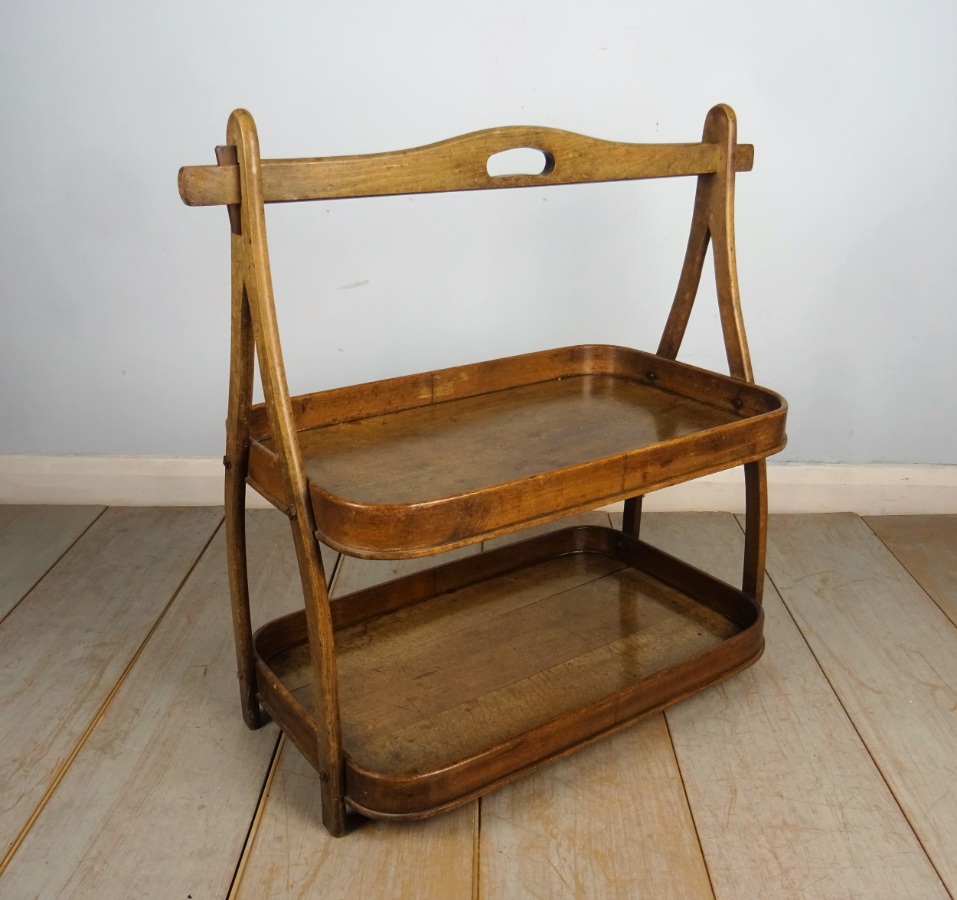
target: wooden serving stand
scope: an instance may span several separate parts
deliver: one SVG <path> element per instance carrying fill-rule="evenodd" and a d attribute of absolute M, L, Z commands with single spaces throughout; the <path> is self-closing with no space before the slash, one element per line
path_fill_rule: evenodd
<path fill-rule="evenodd" d="M 763 651 L 761 598 L 766 540 L 767 498 L 765 458 L 784 447 L 786 404 L 780 396 L 754 384 L 740 309 L 734 253 L 733 204 L 735 172 L 751 169 L 753 148 L 737 144 L 734 113 L 723 104 L 709 111 L 700 144 L 624 144 L 546 128 L 508 127 L 481 131 L 407 151 L 348 157 L 262 161 L 253 119 L 244 109 L 232 113 L 216 166 L 186 167 L 179 174 L 180 195 L 188 205 L 227 205 L 232 233 L 232 333 L 226 457 L 226 526 L 233 619 L 245 722 L 255 729 L 270 715 L 320 773 L 324 825 L 334 836 L 345 833 L 348 808 L 370 817 L 421 817 L 450 809 L 752 664 Z M 671 312 L 656 353 L 605 345 L 574 346 L 294 397 L 288 391 L 274 308 L 264 217 L 264 203 L 625 180 L 681 175 L 698 177 L 688 248 Z M 639 540 L 641 497 L 649 491 L 743 464 L 746 493 L 746 533 L 742 588 L 728 585 Z M 289 517 L 301 575 L 305 608 L 251 633 L 243 510 L 247 482 Z M 396 559 L 430 555 L 619 501 L 625 500 L 623 528 L 566 527 L 329 601 L 319 542 L 355 557 Z M 675 361 L 711 242 L 729 377 Z M 495 152 L 522 147 L 541 149 L 547 163 L 538 175 L 489 176 L 486 162 Z M 252 404 L 254 357 L 258 357 L 265 403 Z"/>

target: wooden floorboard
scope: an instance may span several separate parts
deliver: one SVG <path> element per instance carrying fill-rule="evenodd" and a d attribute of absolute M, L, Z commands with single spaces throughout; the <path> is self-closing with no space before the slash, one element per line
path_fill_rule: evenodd
<path fill-rule="evenodd" d="M 660 713 L 628 729 L 481 798 L 481 849 L 479 871 L 479 896 L 488 900 L 535 897 L 616 898 L 709 898 L 713 896 L 664 718 Z"/>
<path fill-rule="evenodd" d="M 221 510 L 33 510 L 0 507 L 0 578 L 11 612 L 0 623 L 0 838 L 17 848 L 0 880 L 0 897 L 25 897 L 525 897 L 810 897 L 943 897 L 954 896 L 957 853 L 957 630 L 953 617 L 955 517 L 872 519 L 836 515 L 771 519 L 765 655 L 754 667 L 637 725 L 453 812 L 420 823 L 363 822 L 343 839 L 330 839 L 320 824 L 318 776 L 290 744 L 275 758 L 276 726 L 249 733 L 241 720 L 229 623 L 221 533 L 215 536 Z M 732 517 L 720 514 L 646 515 L 642 536 L 732 581 L 739 576 L 742 533 Z M 255 622 L 300 605 L 297 569 L 284 516 L 265 510 L 250 517 Z M 437 561 L 343 562 L 334 589 L 338 595 Z"/>
<path fill-rule="evenodd" d="M 957 627 L 957 515 L 935 515 L 931 516 L 889 516 L 864 518 L 866 523 Z"/>
<path fill-rule="evenodd" d="M 0 506 L 0 622 L 103 511 L 104 507 L 94 506 L 11 506 Z"/>
<path fill-rule="evenodd" d="M 291 744 L 285 741 L 269 792 L 264 798 L 232 896 L 254 900 L 265 897 L 312 897 L 330 900 L 370 896 L 403 897 L 441 900 L 472 897 L 473 848 L 477 837 L 477 802 L 455 811 L 417 824 L 362 821 L 357 832 L 340 839 L 331 838 L 322 827 L 318 775 Z M 364 560 L 343 557 L 331 593 L 336 597 L 440 563 L 479 551 L 479 547 L 467 547 L 435 557 L 394 561 Z"/>
<path fill-rule="evenodd" d="M 957 890 L 957 629 L 859 517 L 848 515 L 774 517 L 771 524 L 768 558 L 769 574 L 945 884 L 953 895 Z"/>
<path fill-rule="evenodd" d="M 664 718 L 659 714 L 620 734 L 546 767 L 481 799 L 481 848 L 478 884 L 480 898 L 601 897 L 710 898 L 712 893 Z M 555 528 L 586 524 L 608 526 L 612 522 L 606 513 L 595 511 L 544 525 L 529 531 L 486 542 L 486 546 L 496 546 Z"/>
<path fill-rule="evenodd" d="M 769 584 L 765 593 L 767 653 L 754 667 L 667 710 L 666 714 L 717 899 L 846 897 L 927 898 L 946 896 L 933 869 L 864 746 L 775 591 Z M 729 514 L 648 515 L 642 529 L 646 539 L 733 583 L 739 578 L 744 536 Z"/>
<path fill-rule="evenodd" d="M 0 880 L 0 895 L 14 897 L 95 896 L 99 898 L 164 897 L 222 898 L 228 892 L 279 736 L 274 724 L 252 733 L 241 718 L 230 622 L 224 532 L 220 529 L 30 832 Z M 300 607 L 302 598 L 287 517 L 278 512 L 262 510 L 247 514 L 251 598 L 257 621 L 264 621 Z"/>
<path fill-rule="evenodd" d="M 274 780 L 234 897 L 252 900 L 264 898 L 315 898 L 319 900 L 348 900 L 367 897 L 406 898 L 417 900 L 469 900 L 472 896 L 472 879 L 477 807 L 475 803 L 429 820 L 397 823 L 357 820 L 356 830 L 342 838 L 332 838 L 321 826 L 318 774 L 289 742 L 284 741 Z"/>
<path fill-rule="evenodd" d="M 119 508 L 107 510 L 25 599 L 7 617 L 0 627 L 0 782 L 5 787 L 0 811 L 0 850 L 6 856 L 52 788 L 157 621 L 185 579 L 221 521 L 221 511 L 214 509 L 155 509 Z"/>

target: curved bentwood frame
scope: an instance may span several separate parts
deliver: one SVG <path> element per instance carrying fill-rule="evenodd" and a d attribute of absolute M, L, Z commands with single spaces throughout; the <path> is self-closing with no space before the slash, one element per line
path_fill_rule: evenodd
<path fill-rule="evenodd" d="M 276 319 L 264 218 L 265 203 L 454 191 L 494 189 L 696 175 L 697 187 L 687 249 L 673 304 L 656 354 L 675 360 L 682 342 L 710 243 L 725 347 L 732 378 L 754 383 L 738 293 L 733 218 L 735 172 L 751 170 L 753 147 L 737 143 L 735 113 L 726 105 L 717 105 L 708 113 L 699 144 L 634 144 L 600 140 L 556 129 L 517 126 L 484 130 L 414 149 L 358 156 L 275 160 L 261 160 L 255 123 L 247 110 L 235 110 L 229 119 L 225 146 L 216 147 L 218 165 L 185 167 L 179 173 L 180 195 L 188 205 L 227 205 L 232 235 L 232 297 L 231 362 L 227 424 L 225 509 L 231 604 L 244 718 L 251 729 L 262 725 L 249 607 L 244 516 L 246 480 L 249 468 L 254 365 L 258 357 L 268 423 L 284 480 L 279 504 L 290 520 L 303 589 L 315 701 L 315 734 L 288 733 L 299 745 L 314 741 L 306 755 L 317 762 L 322 786 L 323 822 L 333 835 L 345 833 L 344 770 L 332 620 L 326 580 L 285 372 Z M 764 577 L 767 513 L 766 465 L 763 459 L 744 463 L 747 513 L 742 592 L 760 604 Z M 504 150 L 529 147 L 543 151 L 547 162 L 542 174 L 490 176 L 486 167 L 489 156 Z M 626 499 L 622 531 L 638 538 L 642 496 Z"/>

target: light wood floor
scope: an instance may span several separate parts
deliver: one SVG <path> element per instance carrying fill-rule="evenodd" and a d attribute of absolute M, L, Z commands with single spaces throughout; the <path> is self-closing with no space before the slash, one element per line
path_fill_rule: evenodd
<path fill-rule="evenodd" d="M 852 514 L 772 518 L 768 559 L 766 654 L 752 669 L 634 727 L 451 814 L 415 824 L 367 823 L 344 839 L 331 840 L 319 824 L 316 776 L 272 725 L 250 733 L 241 720 L 228 615 L 221 509 L 0 507 L 0 897 L 5 898 L 424 898 L 626 897 L 635 898 L 957 897 L 957 516 L 862 519 Z M 735 579 L 743 540 L 738 521 L 727 514 L 646 515 L 642 536 L 724 577 Z M 296 568 L 286 520 L 276 512 L 254 512 L 249 525 L 256 616 L 260 622 L 299 605 Z M 337 570 L 335 592 L 385 578 L 409 564 L 344 562 Z"/>

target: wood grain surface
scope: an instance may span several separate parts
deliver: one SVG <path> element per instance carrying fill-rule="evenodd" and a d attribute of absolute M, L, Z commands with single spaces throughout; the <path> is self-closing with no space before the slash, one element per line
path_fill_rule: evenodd
<path fill-rule="evenodd" d="M 336 633 L 349 802 L 358 810 L 376 814 L 422 813 L 465 800 L 523 768 L 554 758 L 579 742 L 621 726 L 754 659 L 763 646 L 759 629 L 744 631 L 755 619 L 756 607 L 743 608 L 739 594 L 728 595 L 730 620 L 628 564 L 655 566 L 653 551 L 634 544 L 634 558 L 616 530 L 571 528 L 485 553 L 483 579 L 452 591 L 425 594 L 407 587 L 421 602 L 374 619 L 362 619 Z M 310 709 L 308 656 L 303 643 L 304 623 L 301 616 L 267 632 L 260 645 L 265 660 L 299 701 L 270 699 L 269 707 L 294 706 L 304 718 Z M 456 584 L 455 572 L 475 572 L 474 562 L 462 559 L 450 565 L 437 583 Z M 678 578 L 678 562 L 669 560 L 661 577 Z M 691 582 L 691 591 L 711 596 L 700 578 Z M 674 677 L 686 662 L 694 671 L 682 682 Z M 309 757 L 308 735 L 299 735 L 296 742 Z M 275 675 L 265 671 L 263 685 L 273 684 Z M 355 594 L 342 602 L 362 602 Z"/>
<path fill-rule="evenodd" d="M 867 524 L 957 627 L 957 515 L 899 516 L 868 517 L 864 519 Z"/>
<path fill-rule="evenodd" d="M 290 745 L 273 763 L 269 795 L 258 803 L 276 728 L 251 733 L 243 726 L 235 686 L 219 534 L 215 537 L 107 703 L 95 704 L 95 726 L 64 757 L 57 727 L 39 736 L 59 754 L 58 782 L 0 880 L 0 897 L 224 897 L 235 868 L 234 892 L 246 897 L 458 897 L 595 896 L 712 897 L 724 898 L 779 897 L 946 898 L 930 858 L 946 876 L 953 833 L 946 815 L 954 778 L 945 751 L 954 744 L 941 730 L 953 712 L 939 707 L 957 648 L 957 631 L 874 536 L 912 546 L 948 540 L 947 522 L 915 518 L 862 522 L 853 516 L 772 520 L 771 577 L 787 590 L 793 619 L 769 581 L 766 594 L 768 652 L 754 667 L 660 715 L 504 787 L 455 812 L 419 823 L 364 823 L 344 840 L 332 840 L 320 824 L 318 775 Z M 11 695 L 9 669 L 3 695 L 5 716 L 0 747 L 4 804 L 35 783 L 43 747 L 23 766 L 11 755 L 26 745 L 15 732 L 52 718 L 70 736 L 90 703 L 60 685 L 83 677 L 81 663 L 61 661 L 73 640 L 103 666 L 95 640 L 117 641 L 112 619 L 153 603 L 152 593 L 175 594 L 162 560 L 189 571 L 189 547 L 204 544 L 204 511 L 119 510 L 90 527 L 0 626 L 1 663 L 39 641 L 57 678 L 20 684 L 22 699 Z M 743 536 L 729 515 L 644 515 L 642 535 L 729 579 L 738 572 Z M 285 518 L 258 512 L 250 518 L 254 621 L 300 604 Z M 338 571 L 345 590 L 403 573 L 430 561 L 350 562 Z M 4 632 L 33 607 L 29 639 L 8 640 Z M 917 563 L 910 574 L 927 583 L 948 573 Z M 81 621 L 68 628 L 63 611 L 73 603 L 83 607 Z M 33 553 L 47 552 L 21 534 L 12 545 Z M 897 709 L 919 706 L 911 721 Z M 31 531 L 39 543 L 56 531 Z"/>
<path fill-rule="evenodd" d="M 0 726 L 0 784 L 8 785 L 0 809 L 0 852 L 8 852 L 65 769 L 155 625 L 189 573 L 223 518 L 220 509 L 112 508 L 103 513 L 63 559 L 4 621 L 0 630 L 0 703 L 4 712 Z"/>
<path fill-rule="evenodd" d="M 465 900 L 472 897 L 473 856 L 477 837 L 477 803 L 444 815 L 414 824 L 364 821 L 351 823 L 353 830 L 345 838 L 332 838 L 320 825 L 319 776 L 289 742 L 285 741 L 240 879 L 231 897 L 253 900 L 284 897 L 319 898 L 323 900 L 350 900 L 361 897 L 408 898 L 412 900 Z"/>
<path fill-rule="evenodd" d="M 435 769 L 466 758 L 500 742 L 621 691 L 653 673 L 720 643 L 739 629 L 715 612 L 696 609 L 686 598 L 603 557 L 594 559 L 571 557 L 418 605 L 396 622 L 380 623 L 373 633 L 362 627 L 345 632 L 339 645 L 344 738 L 350 757 L 365 768 L 392 774 Z M 448 605 L 461 606 L 468 616 L 449 615 Z"/>
<path fill-rule="evenodd" d="M 243 898 L 313 896 L 330 899 L 385 894 L 392 897 L 431 898 L 471 898 L 473 847 L 476 837 L 477 803 L 409 828 L 402 824 L 363 820 L 358 832 L 341 839 L 332 838 L 320 826 L 319 775 L 286 740 L 275 765 L 270 790 L 263 798 L 233 896 Z M 480 551 L 475 545 L 428 559 L 379 561 L 342 558 L 332 589 L 333 598 Z"/>
<path fill-rule="evenodd" d="M 954 625 L 859 517 L 849 514 L 809 517 L 775 516 L 770 529 L 768 564 L 770 576 L 874 759 L 947 888 L 957 895 L 957 656 L 954 652 Z"/>
<path fill-rule="evenodd" d="M 103 512 L 104 506 L 22 506 L 0 506 L 0 621 L 46 573 L 83 532 Z"/>
<path fill-rule="evenodd" d="M 630 144 L 597 139 L 552 128 L 528 126 L 506 126 L 465 134 L 417 148 L 357 156 L 263 161 L 263 195 L 266 203 L 396 194 L 532 186 L 713 173 L 722 163 L 719 147 L 713 144 Z M 188 166 L 180 170 L 178 181 L 181 198 L 191 206 L 240 203 L 241 195 L 237 166 Z M 508 148 L 530 147 L 544 151 L 551 160 L 542 174 L 489 176 L 486 165 L 490 156 Z M 752 168 L 753 146 L 739 145 L 733 165 L 739 172 Z"/>
<path fill-rule="evenodd" d="M 668 710 L 666 715 L 716 897 L 732 899 L 748 897 L 775 898 L 818 897 L 946 898 L 945 890 L 861 740 L 776 592 L 768 585 L 765 595 L 767 653 L 753 668 Z M 744 538 L 730 514 L 647 515 L 642 526 L 646 539 L 683 556 L 722 578 L 736 573 Z M 780 522 L 772 519 L 771 538 L 780 537 Z M 836 542 L 834 552 L 839 558 L 844 548 Z"/>
<path fill-rule="evenodd" d="M 478 896 L 483 898 L 566 897 L 603 897 L 708 898 L 713 895 L 664 717 L 659 713 L 644 722 L 481 798 L 481 842 L 479 858 Z M 574 525 L 612 525 L 607 512 L 595 511 L 487 542 L 485 546 L 497 546 L 552 529 Z"/>
<path fill-rule="evenodd" d="M 415 410 L 303 432 L 300 436 L 307 474 L 314 483 L 357 502 L 396 504 L 424 502 L 574 466 L 734 422 L 737 417 L 693 400 L 671 395 L 623 379 L 588 376 L 554 381 L 423 407 Z M 396 456 L 395 446 L 403 446 L 403 454 Z"/>
<path fill-rule="evenodd" d="M 660 713 L 634 727 L 489 794 L 481 799 L 481 846 L 478 896 L 490 900 L 535 897 L 604 898 L 683 898 L 699 900 L 713 896 L 664 719 Z"/>
<path fill-rule="evenodd" d="M 345 553 L 365 557 L 416 556 L 490 537 L 772 454 L 783 447 L 786 404 L 776 394 L 737 380 L 617 346 L 578 346 L 490 361 L 361 386 L 348 388 L 294 398 L 299 444 L 320 538 Z M 287 496 L 274 438 L 265 436 L 251 443 L 250 482 L 281 506 Z M 254 415 L 254 434 L 270 427 L 260 412 Z"/>
<path fill-rule="evenodd" d="M 92 896 L 122 900 L 133 897 L 224 897 L 228 891 L 279 737 L 275 725 L 253 732 L 244 725 L 236 690 L 235 660 L 231 640 L 223 531 L 215 537 L 30 832 L 0 881 L 3 896 Z M 260 622 L 302 605 L 300 587 L 287 518 L 272 510 L 247 513 L 253 607 Z"/>

